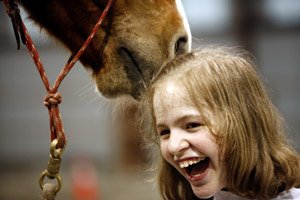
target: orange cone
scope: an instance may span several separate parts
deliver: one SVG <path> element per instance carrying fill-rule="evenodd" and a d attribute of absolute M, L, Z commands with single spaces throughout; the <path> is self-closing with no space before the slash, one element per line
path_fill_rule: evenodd
<path fill-rule="evenodd" d="M 71 174 L 72 178 L 72 182 L 71 186 L 73 198 L 75 200 L 100 200 L 99 189 L 99 183 L 97 177 L 97 173 L 95 165 L 89 159 L 85 158 L 77 158 L 73 164 L 72 165 Z"/>

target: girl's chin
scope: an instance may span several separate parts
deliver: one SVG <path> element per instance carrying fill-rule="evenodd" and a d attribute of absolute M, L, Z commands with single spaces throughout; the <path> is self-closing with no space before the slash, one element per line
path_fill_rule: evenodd
<path fill-rule="evenodd" d="M 217 192 L 218 191 L 214 191 L 204 190 L 199 191 L 198 188 L 193 188 L 193 187 L 192 185 L 192 189 L 194 193 L 198 198 L 203 199 L 208 199 L 214 196 Z"/>
<path fill-rule="evenodd" d="M 193 192 L 198 198 L 203 199 L 208 199 L 214 196 L 224 188 L 225 188 L 225 184 L 218 184 L 208 183 L 206 184 L 201 186 L 197 186 L 190 184 L 191 188 L 192 188 Z"/>
<path fill-rule="evenodd" d="M 208 180 L 210 181 L 204 180 L 208 182 L 203 183 L 205 184 L 199 185 L 194 185 L 191 183 L 190 182 L 191 189 L 192 187 L 193 192 L 198 198 L 203 199 L 208 199 L 212 197 L 224 188 L 225 186 L 226 185 L 221 182 L 214 182 L 214 180 Z"/>

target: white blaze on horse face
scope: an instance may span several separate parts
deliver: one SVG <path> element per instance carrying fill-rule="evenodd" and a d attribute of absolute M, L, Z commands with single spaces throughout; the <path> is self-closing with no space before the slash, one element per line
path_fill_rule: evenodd
<path fill-rule="evenodd" d="M 176 0 L 177 10 L 178 8 L 179 13 L 181 16 L 183 23 L 184 27 L 186 30 L 186 31 L 188 38 L 188 42 L 187 40 L 188 45 L 188 49 L 190 52 L 191 48 L 191 41 L 192 37 L 190 28 L 185 12 L 184 8 L 182 4 L 182 1 L 180 0 Z"/>

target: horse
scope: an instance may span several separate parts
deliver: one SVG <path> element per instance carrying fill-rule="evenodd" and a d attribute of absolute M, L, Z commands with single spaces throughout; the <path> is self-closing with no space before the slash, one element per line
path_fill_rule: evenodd
<path fill-rule="evenodd" d="M 181 0 L 115 0 L 113 5 L 104 20 L 99 30 L 85 51 L 80 58 L 81 64 L 89 71 L 99 93 L 103 96 L 109 99 L 117 99 L 117 97 L 129 96 L 129 101 L 135 103 L 124 106 L 122 99 L 116 115 L 120 118 L 119 122 L 120 126 L 121 156 L 122 162 L 126 165 L 135 165 L 144 161 L 144 156 L 140 148 L 141 138 L 138 128 L 134 128 L 135 115 L 140 97 L 146 89 L 151 79 L 164 63 L 176 56 L 190 51 L 191 47 L 191 32 L 182 4 Z M 30 18 L 50 36 L 53 37 L 65 46 L 70 51 L 71 56 L 77 53 L 81 46 L 89 35 L 109 0 L 16 0 L 28 13 Z M 135 157 L 132 161 L 132 152 L 135 152 Z"/>
<path fill-rule="evenodd" d="M 146 89 L 152 77 L 159 69 L 162 64 L 177 55 L 190 51 L 191 47 L 191 33 L 184 10 L 182 5 L 181 0 L 116 0 L 113 5 L 99 30 L 83 55 L 81 56 L 80 61 L 91 73 L 97 89 L 104 97 L 113 98 L 124 95 L 128 95 L 138 100 L 140 96 Z M 37 0 L 17 0 L 25 9 L 31 18 L 51 36 L 53 36 L 65 46 L 74 55 L 79 49 L 92 30 L 94 25 L 108 2 L 108 0 L 47 0 L 43 1 Z"/>

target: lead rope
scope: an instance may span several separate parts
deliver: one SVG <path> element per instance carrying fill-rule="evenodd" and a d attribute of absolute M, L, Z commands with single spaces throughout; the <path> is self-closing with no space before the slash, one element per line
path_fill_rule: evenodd
<path fill-rule="evenodd" d="M 20 48 L 20 37 L 23 44 L 25 44 L 35 64 L 44 85 L 47 91 L 47 94 L 44 99 L 44 104 L 48 109 L 50 120 L 50 137 L 51 141 L 50 148 L 50 154 L 47 169 L 42 172 L 39 180 L 39 184 L 42 191 L 42 198 L 45 200 L 54 200 L 62 185 L 61 177 L 59 172 L 63 151 L 66 145 L 66 139 L 58 104 L 62 103 L 61 96 L 57 91 L 62 81 L 69 72 L 85 50 L 98 30 L 109 10 L 113 4 L 115 0 L 109 0 L 105 8 L 94 27 L 91 33 L 77 53 L 62 69 L 54 83 L 54 87 L 51 87 L 49 81 L 38 53 L 28 32 L 21 18 L 19 9 L 14 0 L 2 0 L 5 6 L 7 13 L 11 19 L 15 35 L 17 41 L 18 49 Z M 50 181 L 46 184 L 44 180 L 46 177 L 51 180 L 56 179 L 56 184 Z"/>

